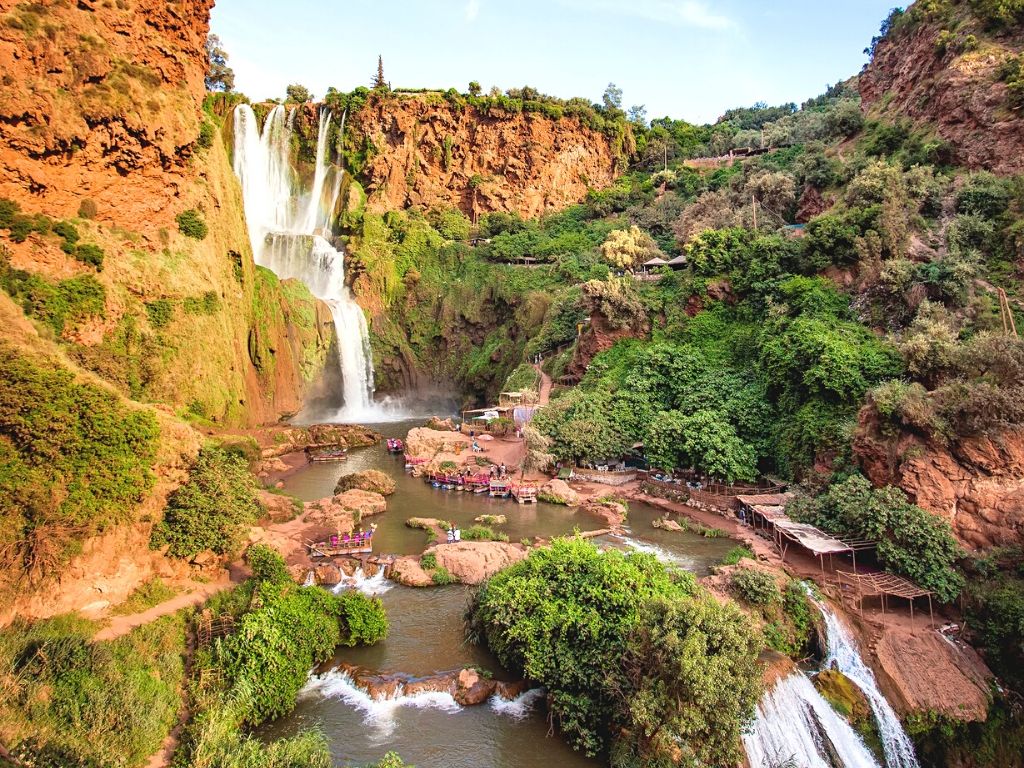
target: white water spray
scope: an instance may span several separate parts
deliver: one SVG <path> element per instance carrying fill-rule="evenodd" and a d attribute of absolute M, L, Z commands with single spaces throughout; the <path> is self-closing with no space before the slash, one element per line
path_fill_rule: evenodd
<path fill-rule="evenodd" d="M 778 682 L 773 689 L 765 693 L 758 704 L 755 721 L 750 732 L 742 736 L 751 768 L 768 768 L 789 763 L 804 768 L 834 768 L 833 754 L 843 768 L 880 768 L 877 761 L 847 721 L 839 716 L 802 673 L 797 672 Z"/>
<path fill-rule="evenodd" d="M 360 566 L 351 577 L 345 576 L 339 584 L 334 587 L 332 591 L 336 594 L 352 589 L 359 591 L 371 597 L 380 595 L 388 591 L 394 586 L 394 582 L 387 579 L 384 574 L 384 568 L 381 567 L 375 575 L 368 578 Z"/>
<path fill-rule="evenodd" d="M 338 361 L 343 383 L 343 408 L 334 417 L 339 420 L 370 421 L 380 417 L 373 406 L 374 374 L 366 320 L 361 308 L 353 300 L 345 284 L 344 255 L 329 243 L 331 217 L 336 206 L 341 183 L 341 171 L 330 163 L 328 156 L 328 136 L 331 118 L 329 110 L 321 110 L 317 140 L 316 163 L 311 189 L 305 193 L 291 163 L 291 145 L 295 114 L 278 105 L 268 114 L 261 134 L 254 111 L 249 105 L 241 104 L 234 111 L 235 129 L 234 169 L 241 183 L 250 238 L 256 263 L 270 269 L 282 279 L 297 278 L 330 307 L 336 331 Z"/>
<path fill-rule="evenodd" d="M 920 768 L 913 745 L 895 712 L 879 689 L 873 672 L 864 662 L 853 639 L 839 617 L 825 605 L 815 600 L 826 624 L 828 653 L 823 668 L 834 667 L 851 680 L 865 694 L 878 726 L 888 768 Z"/>

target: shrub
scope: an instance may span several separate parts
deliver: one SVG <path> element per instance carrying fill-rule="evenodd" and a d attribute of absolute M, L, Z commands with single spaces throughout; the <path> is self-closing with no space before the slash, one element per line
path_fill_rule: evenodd
<path fill-rule="evenodd" d="M 829 487 L 826 492 L 815 498 L 801 497 L 792 502 L 791 513 L 796 519 L 816 525 L 827 531 L 841 532 L 878 542 L 877 552 L 880 563 L 888 570 L 911 579 L 923 588 L 932 590 L 940 601 L 949 602 L 955 599 L 963 587 L 963 578 L 953 567 L 962 553 L 947 521 L 911 504 L 902 490 L 891 486 L 875 489 L 867 479 L 860 475 L 854 475 Z"/>
<path fill-rule="evenodd" d="M 199 134 L 197 140 L 197 144 L 200 148 L 207 149 L 211 147 L 215 138 L 217 129 L 210 121 L 204 119 L 201 123 Z"/>
<path fill-rule="evenodd" d="M 455 578 L 444 566 L 440 566 L 435 569 L 431 575 L 431 578 L 434 584 L 442 586 L 457 583 Z"/>
<path fill-rule="evenodd" d="M 733 573 L 730 582 L 730 587 L 735 594 L 750 605 L 759 606 L 767 606 L 779 601 L 780 597 L 778 588 L 771 573 L 753 568 L 744 568 Z"/>
<path fill-rule="evenodd" d="M 163 522 L 154 529 L 152 543 L 154 547 L 169 546 L 169 552 L 173 557 L 190 558 L 205 550 L 228 555 L 237 551 L 243 540 L 246 527 L 258 519 L 261 509 L 256 497 L 257 483 L 243 460 L 216 448 L 203 448 L 191 469 L 188 481 L 170 495 Z"/>
<path fill-rule="evenodd" d="M 438 565 L 435 553 L 430 552 L 421 555 L 420 562 L 420 566 L 425 570 L 431 570 L 436 569 Z"/>
<path fill-rule="evenodd" d="M 64 240 L 65 244 L 72 247 L 77 243 L 80 238 L 80 234 L 73 223 L 65 220 L 56 222 L 53 226 L 52 231 Z"/>
<path fill-rule="evenodd" d="M 83 244 L 76 247 L 74 255 L 77 260 L 90 265 L 95 266 L 98 270 L 102 270 L 104 258 L 104 252 L 102 248 L 94 244 Z"/>
<path fill-rule="evenodd" d="M 25 741 L 8 744 L 13 754 L 23 757 L 26 765 L 81 767 L 140 765 L 157 750 L 175 722 L 180 704 L 179 684 L 184 674 L 185 637 L 184 622 L 180 616 L 168 616 L 136 629 L 124 637 L 108 642 L 92 642 L 95 625 L 80 619 L 59 617 L 30 624 L 17 622 L 0 633 L 0 664 L 8 673 L 3 705 L 5 712 L 23 721 L 21 739 L 30 734 Z"/>
<path fill-rule="evenodd" d="M 165 584 L 160 578 L 155 577 L 142 584 L 133 591 L 124 602 L 116 605 L 111 612 L 116 615 L 128 615 L 145 611 L 174 597 L 177 591 Z"/>
<path fill-rule="evenodd" d="M 724 565 L 729 566 L 738 564 L 743 559 L 755 559 L 754 553 L 747 546 L 737 546 L 726 553 L 721 562 Z"/>
<path fill-rule="evenodd" d="M 52 574 L 76 543 L 113 524 L 131 521 L 136 504 L 146 496 L 154 481 L 151 468 L 155 460 L 159 429 L 151 412 L 128 407 L 107 389 L 79 383 L 54 361 L 30 358 L 0 343 L 0 488 L 0 561 L 7 567 L 22 568 L 31 575 Z"/>
<path fill-rule="evenodd" d="M 14 219 L 20 210 L 19 204 L 15 201 L 4 198 L 0 198 L 0 228 L 6 229 L 10 228 Z"/>
<path fill-rule="evenodd" d="M 350 646 L 361 644 L 371 645 L 385 639 L 389 631 L 389 625 L 384 607 L 379 599 L 369 597 L 361 592 L 352 590 L 340 594 L 340 615 L 343 627 L 339 644 Z"/>
<path fill-rule="evenodd" d="M 215 291 L 206 291 L 201 296 L 195 297 L 186 297 L 183 302 L 183 308 L 186 314 L 197 315 L 205 315 L 210 316 L 216 314 L 220 306 L 220 301 L 219 297 Z"/>
<path fill-rule="evenodd" d="M 162 329 L 168 326 L 173 317 L 173 304 L 171 300 L 163 298 L 145 303 L 146 312 L 150 323 L 155 329 Z"/>
<path fill-rule="evenodd" d="M 90 199 L 83 199 L 80 204 L 77 214 L 79 218 L 88 219 L 95 219 L 98 213 L 98 208 L 96 202 Z"/>
<path fill-rule="evenodd" d="M 194 209 L 189 209 L 179 213 L 176 217 L 176 221 L 180 232 L 184 235 L 193 239 L 204 240 L 208 233 L 208 226 L 200 213 Z"/>
<path fill-rule="evenodd" d="M 495 539 L 495 532 L 489 527 L 483 525 L 477 524 L 463 531 L 461 535 L 462 539 L 470 541 L 490 541 Z"/>
<path fill-rule="evenodd" d="M 591 755 L 607 747 L 623 727 L 630 731 L 630 741 L 644 760 L 662 758 L 677 748 L 703 764 L 730 764 L 738 758 L 739 731 L 752 712 L 758 696 L 757 641 L 734 606 L 721 606 L 699 588 L 691 574 L 671 572 L 650 555 L 598 551 L 591 543 L 576 539 L 556 539 L 551 547 L 532 551 L 526 559 L 498 573 L 482 585 L 470 610 L 469 636 L 485 642 L 504 667 L 538 682 L 548 690 L 552 715 L 571 745 Z"/>
<path fill-rule="evenodd" d="M 264 544 L 255 544 L 246 549 L 245 560 L 251 570 L 255 579 L 278 584 L 285 584 L 291 582 L 292 578 L 283 559 L 277 551 Z"/>

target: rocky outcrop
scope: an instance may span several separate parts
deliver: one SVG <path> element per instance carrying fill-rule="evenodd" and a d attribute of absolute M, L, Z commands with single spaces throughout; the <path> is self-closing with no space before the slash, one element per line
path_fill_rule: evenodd
<path fill-rule="evenodd" d="M 609 528 L 616 529 L 620 528 L 625 521 L 628 511 L 627 507 L 622 503 L 610 500 L 600 501 L 594 500 L 586 503 L 581 507 L 584 511 L 597 517 L 604 521 Z"/>
<path fill-rule="evenodd" d="M 435 556 L 438 568 L 445 568 L 458 583 L 473 585 L 479 584 L 494 574 L 525 558 L 528 554 L 525 547 L 503 542 L 466 541 L 450 544 L 439 544 L 428 551 Z M 396 559 L 391 565 L 387 574 L 390 579 L 407 586 L 431 586 L 433 582 L 431 575 L 420 566 L 420 558 L 415 555 Z"/>
<path fill-rule="evenodd" d="M 393 494 L 397 488 L 395 480 L 382 471 L 372 469 L 350 474 L 343 475 L 339 480 L 335 488 L 335 494 L 343 493 L 350 490 L 355 489 L 376 493 L 385 496 Z"/>
<path fill-rule="evenodd" d="M 387 507 L 386 499 L 380 494 L 356 489 L 352 489 L 333 497 L 306 503 L 306 520 L 311 523 L 333 527 L 340 524 L 344 533 L 344 521 L 352 521 L 385 512 Z"/>
<path fill-rule="evenodd" d="M 454 453 L 458 447 L 459 451 L 467 446 L 467 440 L 459 432 L 448 432 L 421 427 L 412 429 L 408 434 L 405 443 L 406 453 L 414 457 L 432 459 L 440 453 Z"/>
<path fill-rule="evenodd" d="M 1010 109 L 1006 85 L 1000 81 L 999 71 L 1008 56 L 1021 54 L 1022 46 L 1019 38 L 992 38 L 974 18 L 963 18 L 960 22 L 943 25 L 927 22 L 903 25 L 878 44 L 871 62 L 858 79 L 864 106 L 871 115 L 913 119 L 925 128 L 934 128 L 940 137 L 952 145 L 958 162 L 973 168 L 985 168 L 1003 174 L 1020 173 L 1024 168 L 1024 112 Z M 955 39 L 945 46 L 938 44 L 940 34 L 947 29 L 956 29 Z M 975 47 L 961 45 L 970 35 L 980 41 Z"/>
<path fill-rule="evenodd" d="M 581 201 L 589 189 L 610 186 L 619 172 L 619 161 L 612 137 L 592 129 L 575 117 L 553 119 L 538 113 L 515 113 L 493 108 L 487 115 L 471 105 L 456 105 L 438 96 L 371 95 L 363 109 L 348 118 L 347 145 L 374 147 L 373 155 L 357 173 L 368 195 L 368 208 L 380 212 L 411 207 L 456 207 L 472 217 L 491 211 L 504 211 L 532 217 Z"/>
<path fill-rule="evenodd" d="M 959 439 L 947 445 L 941 445 L 907 432 L 894 437 L 883 435 L 873 413 L 867 408 L 861 415 L 860 425 L 854 440 L 854 450 L 866 475 L 877 485 L 895 484 L 904 490 L 915 504 L 948 520 L 957 536 L 966 546 L 978 550 L 1024 542 L 1024 430 L 1007 431 L 998 436 L 982 436 Z"/>
<path fill-rule="evenodd" d="M 543 485 L 539 491 L 539 495 L 542 500 L 551 503 L 574 507 L 579 505 L 580 501 L 579 494 L 568 485 L 565 481 L 558 479 L 553 479 Z"/>
<path fill-rule="evenodd" d="M 514 700 L 529 690 L 529 686 L 525 681 L 513 682 L 496 681 L 484 676 L 476 669 L 466 668 L 420 677 L 394 672 L 377 672 L 342 661 L 333 667 L 322 667 L 315 673 L 322 674 L 332 671 L 344 674 L 373 701 L 394 699 L 401 695 L 414 697 L 430 693 L 447 693 L 461 706 L 478 706 L 495 696 L 508 701 Z"/>

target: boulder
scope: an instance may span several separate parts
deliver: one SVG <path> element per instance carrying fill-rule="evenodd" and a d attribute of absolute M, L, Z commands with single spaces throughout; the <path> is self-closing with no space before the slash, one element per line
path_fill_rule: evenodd
<path fill-rule="evenodd" d="M 421 567 L 417 556 L 406 556 L 395 559 L 386 569 L 387 578 L 405 586 L 416 587 L 429 587 L 434 583 L 430 575 Z"/>
<path fill-rule="evenodd" d="M 477 585 L 499 571 L 525 558 L 528 552 L 521 546 L 503 542 L 463 541 L 451 544 L 441 544 L 433 548 L 439 567 L 445 567 L 457 581 L 464 584 Z"/>
<path fill-rule="evenodd" d="M 683 527 L 675 520 L 665 517 L 655 519 L 652 523 L 653 527 L 668 531 L 679 532 L 683 530 Z"/>
<path fill-rule="evenodd" d="M 370 469 L 355 473 L 343 475 L 339 480 L 333 493 L 340 494 L 355 489 L 376 493 L 385 496 L 393 494 L 396 488 L 396 483 L 394 479 L 382 471 Z"/>
<path fill-rule="evenodd" d="M 314 572 L 314 580 L 317 585 L 329 587 L 335 586 L 341 582 L 342 578 L 342 572 L 338 567 L 325 564 L 317 567 Z"/>
<path fill-rule="evenodd" d="M 611 528 L 619 528 L 624 522 L 628 511 L 624 505 L 614 501 L 606 500 L 608 501 L 592 501 L 585 504 L 582 508 L 587 512 L 601 518 Z"/>
<path fill-rule="evenodd" d="M 494 693 L 496 684 L 493 680 L 484 678 L 474 669 L 463 669 L 458 673 L 454 698 L 461 706 L 476 706 L 488 700 Z"/>
<path fill-rule="evenodd" d="M 524 680 L 514 682 L 497 681 L 495 685 L 495 694 L 505 700 L 512 701 L 528 691 L 531 686 Z"/>
<path fill-rule="evenodd" d="M 469 439 L 456 432 L 438 430 L 426 428 L 413 428 L 408 434 L 405 445 L 407 454 L 417 457 L 432 459 L 440 453 L 451 454 L 455 455 L 457 450 L 460 454 L 467 449 Z"/>
<path fill-rule="evenodd" d="M 507 517 L 504 515 L 483 514 L 474 518 L 474 522 L 486 525 L 503 525 L 507 523 Z"/>
<path fill-rule="evenodd" d="M 333 497 L 306 503 L 306 519 L 311 522 L 339 530 L 343 533 L 352 530 L 357 515 L 359 519 L 386 511 L 387 501 L 381 494 L 357 489 L 352 489 Z"/>
<path fill-rule="evenodd" d="M 275 494 L 261 489 L 258 493 L 258 500 L 264 510 L 264 514 L 273 523 L 287 522 L 295 518 L 302 510 L 301 504 L 292 497 L 279 494 Z"/>
<path fill-rule="evenodd" d="M 452 418 L 442 419 L 435 416 L 429 420 L 425 426 L 428 429 L 435 431 L 445 431 L 452 432 L 456 431 L 456 427 Z"/>
<path fill-rule="evenodd" d="M 550 503 L 559 504 L 572 507 L 578 506 L 580 502 L 579 494 L 569 486 L 565 481 L 558 479 L 552 479 L 541 487 L 539 493 L 541 499 Z"/>

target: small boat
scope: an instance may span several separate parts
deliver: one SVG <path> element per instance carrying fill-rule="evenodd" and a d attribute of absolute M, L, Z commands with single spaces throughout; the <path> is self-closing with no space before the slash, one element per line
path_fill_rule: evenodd
<path fill-rule="evenodd" d="M 322 448 L 320 449 L 307 449 L 307 457 L 310 462 L 330 462 L 343 461 L 347 459 L 347 450 L 342 448 Z"/>
<path fill-rule="evenodd" d="M 538 500 L 538 489 L 536 485 L 530 484 L 519 484 L 511 487 L 511 495 L 519 504 L 536 503 Z"/>
<path fill-rule="evenodd" d="M 404 449 L 404 444 L 401 439 L 393 438 L 389 438 L 386 442 L 386 446 L 389 453 L 401 453 Z"/>
<path fill-rule="evenodd" d="M 489 487 L 489 496 L 496 498 L 508 498 L 510 491 L 510 487 L 507 481 L 500 479 L 490 480 Z"/>

